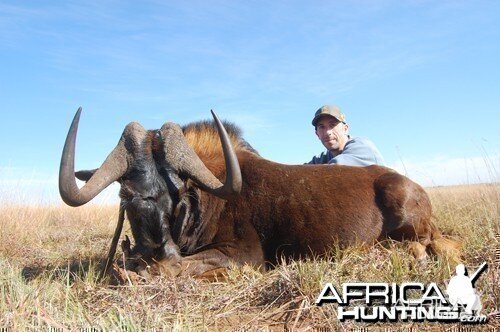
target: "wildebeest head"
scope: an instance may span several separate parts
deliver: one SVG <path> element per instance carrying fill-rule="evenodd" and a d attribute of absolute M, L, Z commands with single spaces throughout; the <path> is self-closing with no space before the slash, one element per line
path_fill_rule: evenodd
<path fill-rule="evenodd" d="M 213 175 L 187 143 L 181 128 L 173 123 L 165 123 L 160 130 L 147 131 L 139 124 L 134 122 L 127 125 L 117 145 L 99 168 L 91 171 L 74 172 L 75 142 L 81 110 L 80 107 L 74 118 L 68 133 L 62 154 L 59 177 L 59 186 L 60 194 L 65 203 L 71 206 L 79 206 L 87 203 L 108 186 L 116 180 L 121 184 L 120 195 L 124 209 L 130 222 L 136 245 L 130 254 L 146 260 L 179 260 L 178 249 L 171 237 L 170 226 L 173 221 L 174 210 L 181 194 L 186 188 L 186 181 L 195 183 L 198 187 L 220 198 L 227 199 L 240 192 L 241 186 L 241 175 L 237 159 L 232 147 L 227 133 L 216 115 L 212 112 L 222 144 L 226 167 L 226 179 L 224 185 Z M 81 188 L 77 187 L 75 176 L 87 183 Z"/>

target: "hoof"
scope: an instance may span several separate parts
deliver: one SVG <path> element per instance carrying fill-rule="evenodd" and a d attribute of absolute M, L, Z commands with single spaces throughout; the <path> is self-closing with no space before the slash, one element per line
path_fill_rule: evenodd
<path fill-rule="evenodd" d="M 159 274 L 164 275 L 168 277 L 174 277 L 178 276 L 181 272 L 182 271 L 182 267 L 181 260 L 182 262 L 182 257 L 178 255 L 173 255 L 173 256 L 162 260 L 157 262 L 155 262 L 157 266 Z"/>
<path fill-rule="evenodd" d="M 146 280 L 144 277 L 137 273 L 120 267 L 115 263 L 111 267 L 110 271 L 111 275 L 116 283 L 119 285 L 134 284 L 139 284 L 145 282 Z"/>

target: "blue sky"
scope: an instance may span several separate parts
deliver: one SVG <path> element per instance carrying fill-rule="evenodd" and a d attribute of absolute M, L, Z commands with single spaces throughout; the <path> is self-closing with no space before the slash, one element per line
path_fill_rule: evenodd
<path fill-rule="evenodd" d="M 221 118 L 237 123 L 243 130 L 246 138 L 265 158 L 284 163 L 304 163 L 323 150 L 310 123 L 313 113 L 323 104 L 336 103 L 346 114 L 352 135 L 369 137 L 379 147 L 388 164 L 424 185 L 458 184 L 472 182 L 498 181 L 500 118 L 500 1 L 105 1 L 0 1 L 0 174 L 4 198 L 12 191 L 37 186 L 39 190 L 20 195 L 53 194 L 62 146 L 69 124 L 78 106 L 83 107 L 77 146 L 77 168 L 96 168 L 116 144 L 125 125 L 136 120 L 148 128 L 159 128 L 166 120 L 181 124 L 208 118 L 213 107 Z"/>

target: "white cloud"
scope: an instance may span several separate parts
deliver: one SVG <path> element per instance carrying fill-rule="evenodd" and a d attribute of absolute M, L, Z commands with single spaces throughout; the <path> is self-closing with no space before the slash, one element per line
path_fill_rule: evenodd
<path fill-rule="evenodd" d="M 389 166 L 420 184 L 424 186 L 454 185 L 459 184 L 467 184 L 491 182 L 496 182 L 500 181 L 498 172 L 500 163 L 500 155 L 496 154 L 491 157 L 485 156 L 480 156 L 464 158 L 457 158 L 445 156 L 439 156 L 429 160 L 400 160 Z"/>
<path fill-rule="evenodd" d="M 57 204 L 62 203 L 58 189 L 58 178 L 57 174 L 45 174 L 34 169 L 11 167 L 0 167 L 0 203 L 9 203 L 34 205 Z M 95 204 L 111 204 L 119 202 L 118 193 L 119 189 L 119 185 L 115 183 L 104 190 L 91 202 Z M 77 180 L 77 184 L 80 186 L 84 183 Z"/>
<path fill-rule="evenodd" d="M 227 118 L 227 120 L 234 123 L 243 129 L 244 137 L 249 136 L 253 136 L 267 130 L 272 130 L 273 125 L 266 120 L 264 116 L 256 113 L 250 114 L 243 112 L 235 112 L 230 114 Z"/>

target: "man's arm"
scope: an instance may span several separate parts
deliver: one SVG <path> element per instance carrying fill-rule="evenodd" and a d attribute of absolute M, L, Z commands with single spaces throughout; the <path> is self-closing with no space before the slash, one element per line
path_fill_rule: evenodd
<path fill-rule="evenodd" d="M 376 164 L 377 165 L 385 165 L 384 161 L 380 153 L 373 143 L 367 139 L 359 138 L 354 138 L 348 142 L 341 153 L 335 157 L 330 159 L 328 163 L 333 164 L 353 166 L 367 166 Z"/>
<path fill-rule="evenodd" d="M 331 164 L 343 165 L 352 166 L 368 166 L 373 164 L 366 161 L 357 157 L 356 155 L 351 154 L 347 154 L 343 153 L 331 159 L 328 163 Z"/>
<path fill-rule="evenodd" d="M 330 158 L 330 154 L 327 152 L 323 152 L 318 156 L 314 156 L 310 162 L 307 163 L 309 164 L 325 164 L 329 163 Z"/>

